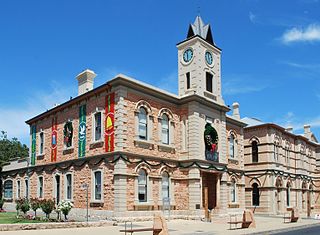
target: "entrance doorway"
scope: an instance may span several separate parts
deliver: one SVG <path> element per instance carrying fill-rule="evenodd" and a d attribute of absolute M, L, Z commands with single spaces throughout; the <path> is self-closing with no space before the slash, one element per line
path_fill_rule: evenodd
<path fill-rule="evenodd" d="M 202 205 L 204 209 L 212 210 L 213 209 L 217 206 L 217 191 L 216 187 L 218 178 L 218 174 L 211 173 L 207 172 L 202 172 L 202 191 L 203 205 Z"/>

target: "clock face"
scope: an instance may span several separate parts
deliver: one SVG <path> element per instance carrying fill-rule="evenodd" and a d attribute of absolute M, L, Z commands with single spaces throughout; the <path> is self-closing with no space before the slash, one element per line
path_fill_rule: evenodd
<path fill-rule="evenodd" d="M 184 62 L 188 63 L 189 62 L 190 62 L 193 56 L 193 52 L 191 48 L 187 49 L 185 52 L 184 50 L 183 57 Z"/>
<path fill-rule="evenodd" d="M 205 57 L 206 61 L 209 65 L 213 65 L 214 64 L 213 57 L 212 53 L 208 51 L 205 53 Z"/>

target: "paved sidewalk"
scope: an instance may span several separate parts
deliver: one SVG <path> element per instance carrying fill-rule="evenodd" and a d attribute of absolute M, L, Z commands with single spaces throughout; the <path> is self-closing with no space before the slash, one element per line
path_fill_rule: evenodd
<path fill-rule="evenodd" d="M 283 223 L 283 218 L 279 217 L 270 217 L 256 216 L 256 220 L 257 228 L 251 229 L 245 229 L 229 230 L 229 225 L 223 222 L 217 223 L 210 223 L 198 221 L 178 220 L 173 220 L 168 222 L 169 232 L 170 235 L 223 235 L 254 234 L 271 234 L 267 231 L 276 230 L 290 230 L 295 227 L 320 225 L 320 221 L 312 219 L 301 219 L 296 223 Z M 58 234 L 69 235 L 85 235 L 89 234 L 100 235 L 116 235 L 125 234 L 118 231 L 123 228 L 124 224 L 120 224 L 117 226 L 95 227 L 84 228 L 64 229 L 38 230 L 26 231 L 16 231 L 0 232 L 1 235 L 54 235 Z M 152 226 L 152 221 L 147 222 L 133 222 L 134 227 L 148 227 Z M 140 232 L 136 235 L 151 235 L 153 232 Z"/>

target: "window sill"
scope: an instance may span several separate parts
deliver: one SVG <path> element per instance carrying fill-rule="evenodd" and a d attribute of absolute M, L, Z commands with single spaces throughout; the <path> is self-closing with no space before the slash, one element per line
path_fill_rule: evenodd
<path fill-rule="evenodd" d="M 229 203 L 228 206 L 230 208 L 240 208 L 240 204 L 238 203 Z"/>
<path fill-rule="evenodd" d="M 134 141 L 134 145 L 138 147 L 152 150 L 154 149 L 154 143 L 149 141 L 144 140 L 140 140 L 136 139 Z"/>
<path fill-rule="evenodd" d="M 154 209 L 154 205 L 150 202 L 136 202 L 134 205 L 134 210 L 137 211 L 147 211 L 152 210 Z"/>
<path fill-rule="evenodd" d="M 63 151 L 63 155 L 68 154 L 70 154 L 74 152 L 74 147 L 67 147 L 69 148 L 65 148 Z"/>
<path fill-rule="evenodd" d="M 228 158 L 228 162 L 231 163 L 238 165 L 239 164 L 239 160 L 234 158 Z"/>
<path fill-rule="evenodd" d="M 43 160 L 45 155 L 46 154 L 39 154 L 36 156 L 37 160 Z"/>
<path fill-rule="evenodd" d="M 212 99 L 216 101 L 217 99 L 218 98 L 214 95 L 213 94 L 212 92 L 204 91 L 204 96 L 208 98 Z"/>
<path fill-rule="evenodd" d="M 158 144 L 158 150 L 164 152 L 175 153 L 175 148 L 171 145 L 162 144 Z"/>
<path fill-rule="evenodd" d="M 104 141 L 102 140 L 97 140 L 99 141 L 95 141 L 91 142 L 89 148 L 92 149 L 103 147 Z"/>
<path fill-rule="evenodd" d="M 105 203 L 101 200 L 93 200 L 91 201 L 90 202 L 90 207 L 102 207 L 104 204 Z"/>

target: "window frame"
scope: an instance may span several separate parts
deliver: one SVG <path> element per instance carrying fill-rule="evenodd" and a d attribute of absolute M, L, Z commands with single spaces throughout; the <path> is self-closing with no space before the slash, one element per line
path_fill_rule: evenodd
<path fill-rule="evenodd" d="M 206 76 L 205 83 L 206 81 L 205 88 L 207 89 L 204 89 L 208 92 L 213 93 L 213 79 L 214 77 L 212 73 L 208 72 L 206 72 L 205 75 Z"/>
<path fill-rule="evenodd" d="M 39 146 L 38 155 L 44 155 L 45 149 L 45 133 L 42 129 L 39 133 Z M 43 138 L 40 137 L 42 136 Z"/>
<path fill-rule="evenodd" d="M 17 179 L 16 184 L 16 197 L 17 199 L 21 198 L 21 180 L 19 179 Z"/>
<path fill-rule="evenodd" d="M 30 191 L 29 193 L 30 185 L 30 183 L 28 178 L 25 178 L 24 180 L 24 184 L 25 188 L 24 195 L 25 198 L 29 198 Z"/>
<path fill-rule="evenodd" d="M 256 206 L 254 207 L 260 206 L 260 193 L 259 184 L 255 182 L 256 183 L 254 183 L 250 186 L 252 186 L 252 206 Z M 254 185 L 256 185 L 256 187 L 255 187 Z M 254 189 L 256 188 L 256 190 Z"/>
<path fill-rule="evenodd" d="M 170 181 L 171 181 L 169 173 L 167 171 L 163 171 L 165 172 L 162 172 L 161 177 L 161 199 L 163 200 L 165 198 L 164 195 L 164 190 L 166 186 L 167 195 L 167 199 L 168 197 L 171 201 L 171 193 L 170 189 L 171 191 L 170 183 L 171 185 Z M 164 185 L 164 177 L 165 179 L 164 175 L 166 175 L 167 181 L 167 185 Z"/>
<path fill-rule="evenodd" d="M 235 146 L 236 144 L 236 139 L 234 134 L 232 132 L 229 137 L 229 156 L 231 159 L 235 159 L 236 157 L 236 152 L 235 154 L 236 150 Z"/>
<path fill-rule="evenodd" d="M 137 198 L 139 203 L 144 203 L 148 202 L 148 173 L 146 169 L 141 168 L 140 170 L 139 168 L 138 174 L 138 178 L 137 182 L 138 188 Z M 145 195 L 143 200 L 141 199 L 140 198 L 140 186 L 144 186 L 144 195 Z M 145 183 L 143 184 L 141 183 L 140 172 L 145 172 L 145 176 L 144 174 L 145 179 Z"/>
<path fill-rule="evenodd" d="M 74 184 L 73 180 L 74 176 L 73 178 L 73 173 L 69 172 L 65 174 L 64 177 L 65 184 L 64 185 L 64 196 L 65 200 L 69 201 L 73 201 L 73 182 Z M 68 198 L 68 176 L 72 177 L 71 178 L 70 193 L 70 198 Z"/>
<path fill-rule="evenodd" d="M 231 180 L 230 187 L 230 203 L 237 203 L 237 186 L 236 181 L 233 177 Z"/>
<path fill-rule="evenodd" d="M 103 141 L 104 135 L 104 126 L 103 121 L 104 123 L 104 117 L 103 112 L 102 110 L 97 108 L 97 110 L 96 111 L 92 113 L 92 125 L 93 129 L 92 134 L 92 141 L 93 143 L 98 142 L 99 142 Z M 96 116 L 99 112 L 100 113 L 101 121 L 101 125 L 100 130 L 101 128 L 101 134 L 100 139 L 96 139 Z"/>
<path fill-rule="evenodd" d="M 251 147 L 252 163 L 258 163 L 259 161 L 259 151 L 258 142 L 257 140 L 253 140 L 251 143 Z"/>
<path fill-rule="evenodd" d="M 139 106 L 138 117 L 138 137 L 141 141 L 142 140 L 148 141 L 149 137 L 148 128 L 148 115 L 149 117 L 147 109 L 145 107 L 141 106 L 140 108 Z M 141 131 L 140 126 L 144 126 L 145 128 L 145 136 L 141 135 L 140 136 L 140 132 L 141 134 L 140 129 Z M 141 121 L 142 117 L 140 116 L 144 115 L 145 117 L 145 123 L 144 123 Z M 145 113 L 140 112 L 143 110 Z"/>
<path fill-rule="evenodd" d="M 39 177 L 38 175 L 37 188 L 37 197 L 42 199 L 43 197 L 44 199 L 44 178 L 41 174 Z M 40 178 L 42 178 L 42 182 L 41 183 Z"/>
<path fill-rule="evenodd" d="M 13 200 L 13 181 L 10 177 L 9 179 L 6 179 L 3 183 L 3 198 L 9 200 Z M 8 183 L 11 182 L 11 189 L 6 189 L 6 183 Z M 8 194 L 9 192 L 9 197 L 5 194 Z M 10 191 L 7 191 L 8 190 Z"/>
<path fill-rule="evenodd" d="M 171 124 L 169 116 L 165 113 L 163 113 L 161 117 L 161 143 L 166 145 L 170 145 L 170 126 Z M 165 142 L 163 141 L 165 136 L 164 137 L 164 132 L 165 130 L 167 137 L 166 135 L 166 140 Z M 167 128 L 165 129 L 164 127 L 165 123 L 164 125 L 165 120 L 167 122 L 166 125 L 167 123 Z"/>
<path fill-rule="evenodd" d="M 104 200 L 104 191 L 103 187 L 104 183 L 104 177 L 103 170 L 101 169 L 95 169 L 97 170 L 92 170 L 92 174 L 91 187 L 92 185 L 91 194 L 91 202 L 103 202 Z M 96 199 L 96 173 L 100 172 L 100 178 L 101 176 L 100 183 L 100 199 Z"/>

